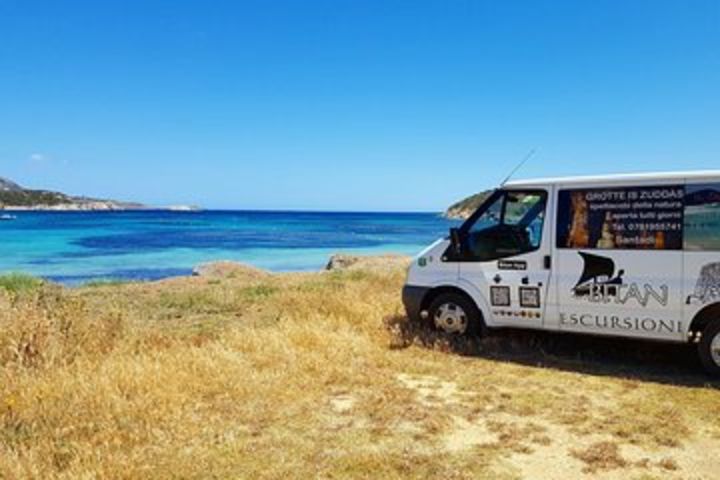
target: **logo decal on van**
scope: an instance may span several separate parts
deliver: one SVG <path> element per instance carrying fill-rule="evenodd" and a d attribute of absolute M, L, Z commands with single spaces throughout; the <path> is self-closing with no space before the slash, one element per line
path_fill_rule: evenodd
<path fill-rule="evenodd" d="M 621 269 L 615 276 L 615 264 L 612 259 L 593 254 L 582 252 L 578 252 L 584 262 L 583 271 L 580 278 L 577 283 L 573 288 L 573 294 L 577 297 L 591 297 L 598 293 L 602 293 L 604 297 L 616 297 L 618 293 L 618 287 L 623 285 L 622 277 L 625 272 Z"/>
<path fill-rule="evenodd" d="M 635 283 L 625 283 L 623 279 L 625 272 L 622 268 L 616 272 L 615 262 L 609 258 L 584 252 L 578 252 L 584 263 L 583 271 L 578 281 L 572 290 L 574 296 L 595 303 L 611 303 L 624 304 L 633 299 L 645 308 L 652 298 L 663 306 L 667 306 L 669 294 L 669 288 L 665 285 L 660 286 L 658 290 L 646 283 L 641 287 Z"/>
<path fill-rule="evenodd" d="M 523 260 L 498 260 L 497 266 L 499 270 L 527 270 L 527 262 Z"/>
<path fill-rule="evenodd" d="M 705 264 L 702 268 L 693 293 L 689 295 L 686 301 L 688 305 L 695 303 L 705 304 L 714 301 L 720 301 L 720 261 L 715 263 Z"/>
<path fill-rule="evenodd" d="M 628 330 L 671 334 L 676 333 L 680 333 L 684 330 L 682 322 L 668 319 L 658 319 L 647 317 L 610 315 L 603 315 L 587 313 L 568 313 L 560 312 L 560 324 L 563 326 L 594 330 L 594 329 L 615 331 Z"/>

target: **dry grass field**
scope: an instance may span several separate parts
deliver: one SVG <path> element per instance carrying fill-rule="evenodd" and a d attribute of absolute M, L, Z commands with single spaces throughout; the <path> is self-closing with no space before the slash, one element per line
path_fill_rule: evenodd
<path fill-rule="evenodd" d="M 250 269 L 220 269 L 202 276 L 138 284 L 99 284 L 73 289 L 30 282 L 22 288 L 0 288 L 0 478 L 284 478 L 485 478 L 500 479 L 617 478 L 628 479 L 720 478 L 720 388 L 701 373 L 692 352 L 687 347 L 569 336 L 498 331 L 482 341 L 450 342 L 404 320 L 399 295 L 405 270 L 377 262 L 332 272 L 272 275 Z"/>

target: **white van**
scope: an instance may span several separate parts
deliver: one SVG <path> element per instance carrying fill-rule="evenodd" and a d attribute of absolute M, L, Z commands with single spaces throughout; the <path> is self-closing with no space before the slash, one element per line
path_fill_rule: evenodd
<path fill-rule="evenodd" d="M 451 229 L 449 237 L 437 241 L 414 258 L 403 291 L 403 302 L 410 319 L 423 319 L 450 335 L 480 334 L 487 327 L 516 327 L 697 343 L 702 363 L 711 374 L 720 375 L 720 171 L 584 177 L 509 182 L 494 192 L 461 227 Z"/>

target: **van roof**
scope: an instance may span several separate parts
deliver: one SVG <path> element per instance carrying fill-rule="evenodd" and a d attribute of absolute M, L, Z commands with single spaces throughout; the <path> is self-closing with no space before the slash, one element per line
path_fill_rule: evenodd
<path fill-rule="evenodd" d="M 670 182 L 700 181 L 713 182 L 720 182 L 720 170 L 709 170 L 705 171 L 668 172 L 652 173 L 620 174 L 608 175 L 563 177 L 521 180 L 514 180 L 506 183 L 504 187 L 525 187 L 538 186 L 552 184 L 572 185 L 579 184 L 595 184 L 599 183 L 612 184 L 622 184 L 630 182 L 649 182 L 653 181 Z"/>

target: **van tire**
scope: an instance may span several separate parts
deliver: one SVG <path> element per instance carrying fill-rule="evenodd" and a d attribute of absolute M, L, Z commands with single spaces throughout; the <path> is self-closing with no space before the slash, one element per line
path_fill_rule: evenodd
<path fill-rule="evenodd" d="M 442 293 L 433 299 L 428 309 L 428 320 L 433 327 L 439 331 L 455 336 L 481 336 L 484 334 L 485 326 L 481 313 L 472 299 L 465 295 L 458 293 L 449 292 Z"/>
<path fill-rule="evenodd" d="M 716 351 L 720 342 L 720 320 L 708 323 L 702 333 L 701 339 L 698 345 L 698 351 L 700 359 L 705 370 L 713 376 L 720 377 L 720 352 Z M 712 349 L 716 349 L 714 355 Z"/>

